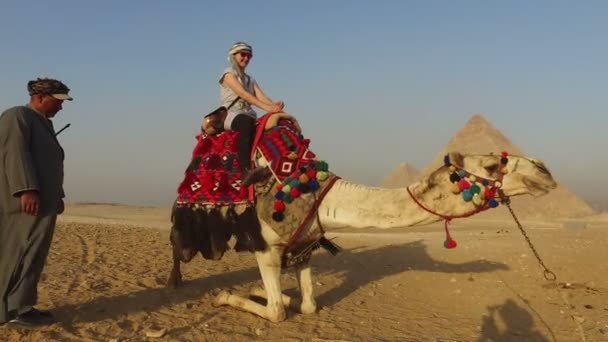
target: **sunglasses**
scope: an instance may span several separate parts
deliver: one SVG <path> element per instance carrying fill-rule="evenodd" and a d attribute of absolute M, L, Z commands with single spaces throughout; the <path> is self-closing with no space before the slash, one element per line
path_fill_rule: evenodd
<path fill-rule="evenodd" d="M 239 55 L 243 58 L 245 58 L 246 57 L 251 59 L 252 58 L 252 54 L 251 53 L 243 52 L 239 52 Z"/>

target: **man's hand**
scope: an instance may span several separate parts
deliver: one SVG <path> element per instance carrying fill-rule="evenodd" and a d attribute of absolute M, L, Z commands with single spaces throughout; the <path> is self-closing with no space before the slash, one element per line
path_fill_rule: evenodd
<path fill-rule="evenodd" d="M 63 213 L 65 209 L 65 204 L 63 200 L 64 199 L 61 199 L 58 206 L 57 213 L 58 215 L 59 213 L 59 215 Z"/>
<path fill-rule="evenodd" d="M 38 215 L 39 205 L 39 194 L 35 191 L 26 191 L 20 194 L 20 198 L 21 208 L 24 213 L 34 216 Z"/>

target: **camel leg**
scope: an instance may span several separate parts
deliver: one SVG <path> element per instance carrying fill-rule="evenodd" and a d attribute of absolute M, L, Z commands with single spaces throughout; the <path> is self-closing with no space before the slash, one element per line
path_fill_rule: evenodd
<path fill-rule="evenodd" d="M 178 245 L 173 245 L 172 251 L 173 259 L 173 267 L 170 274 L 167 285 L 170 287 L 175 288 L 182 285 L 182 276 L 180 266 L 182 254 Z"/>
<path fill-rule="evenodd" d="M 251 289 L 250 294 L 251 295 L 267 299 L 267 293 L 265 289 L 260 287 L 253 287 L 255 288 Z M 285 294 L 281 294 L 281 298 L 282 302 L 285 307 L 289 307 L 291 305 L 292 299 L 291 297 Z"/>
<path fill-rule="evenodd" d="M 216 305 L 227 305 L 247 311 L 274 322 L 278 322 L 283 321 L 286 317 L 286 311 L 283 305 L 280 281 L 280 270 L 281 272 L 280 260 L 281 250 L 271 247 L 263 252 L 257 252 L 255 253 L 264 286 L 266 291 L 267 305 L 264 306 L 254 301 L 223 291 L 216 298 Z"/>
<path fill-rule="evenodd" d="M 312 281 L 312 273 L 310 263 L 306 262 L 307 263 L 297 266 L 295 271 L 299 286 L 301 292 L 302 300 L 300 307 L 300 312 L 304 314 L 310 314 L 316 312 L 317 306 L 314 296 L 313 286 Z"/>

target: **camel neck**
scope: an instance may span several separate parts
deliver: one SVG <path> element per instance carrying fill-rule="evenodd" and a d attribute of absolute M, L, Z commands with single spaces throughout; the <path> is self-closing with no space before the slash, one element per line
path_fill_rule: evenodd
<path fill-rule="evenodd" d="M 370 187 L 339 180 L 327 194 L 320 206 L 319 211 L 321 222 L 327 230 L 347 227 L 358 228 L 373 227 L 383 229 L 420 225 L 435 222 L 441 219 L 421 208 L 411 197 L 405 188 L 395 189 L 389 189 Z"/>

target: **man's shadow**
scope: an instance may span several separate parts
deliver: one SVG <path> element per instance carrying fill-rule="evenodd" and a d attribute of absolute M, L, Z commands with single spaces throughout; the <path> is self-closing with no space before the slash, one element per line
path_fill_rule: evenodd
<path fill-rule="evenodd" d="M 336 257 L 324 252 L 315 253 L 312 258 L 313 270 L 313 277 L 327 275 L 343 277 L 343 284 L 320 295 L 318 299 L 319 304 L 325 306 L 334 305 L 361 287 L 389 276 L 410 270 L 420 270 L 444 273 L 479 273 L 510 269 L 505 264 L 486 261 L 474 261 L 463 263 L 448 263 L 435 260 L 429 256 L 422 240 L 398 245 L 392 245 L 361 251 L 352 251 L 344 250 Z M 257 266 L 244 269 L 212 275 L 192 280 L 185 279 L 183 287 L 173 289 L 162 287 L 145 289 L 128 294 L 109 297 L 100 297 L 82 304 L 71 304 L 58 307 L 54 310 L 62 322 L 91 322 L 115 318 L 129 313 L 143 311 L 155 311 L 162 308 L 192 301 L 201 302 L 202 297 L 218 288 L 228 288 L 253 282 L 262 282 Z M 167 277 L 171 265 L 167 265 Z M 202 302 L 204 306 L 212 303 Z"/>
<path fill-rule="evenodd" d="M 539 331 L 534 328 L 534 323 L 532 315 L 526 309 L 519 306 L 512 299 L 508 299 L 501 305 L 493 306 L 489 306 L 487 314 L 483 317 L 481 325 L 481 334 L 477 342 L 500 341 L 510 341 L 517 342 L 522 341 L 547 342 L 551 341 L 543 336 Z M 500 319 L 503 323 L 498 323 L 496 319 Z"/>

